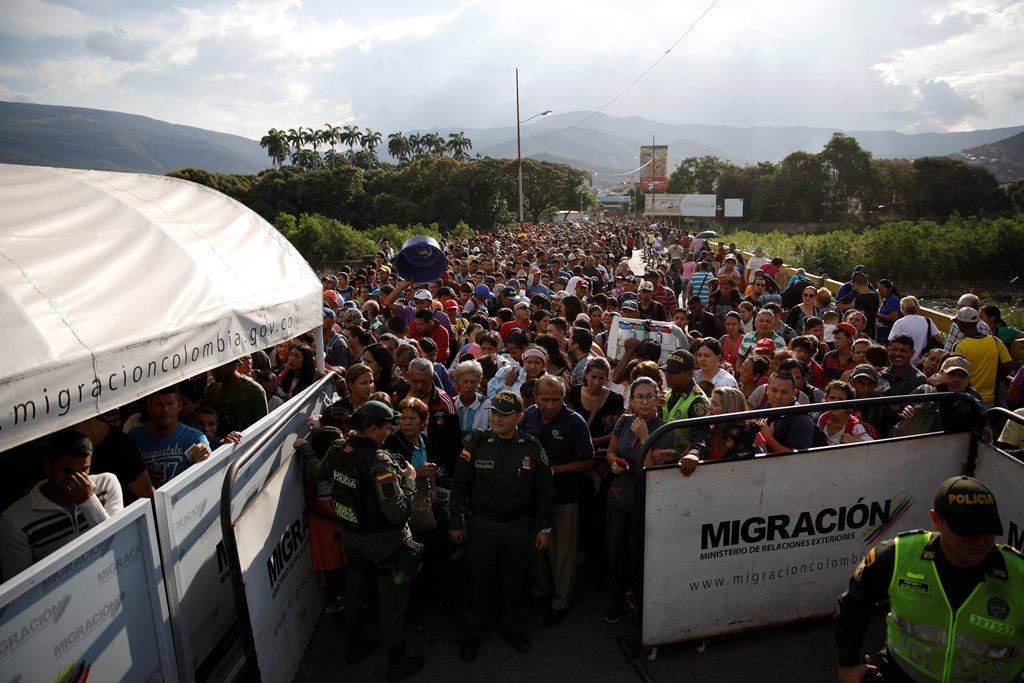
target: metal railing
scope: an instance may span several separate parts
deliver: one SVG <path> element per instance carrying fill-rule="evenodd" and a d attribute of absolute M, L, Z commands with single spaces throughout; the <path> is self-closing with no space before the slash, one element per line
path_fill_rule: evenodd
<path fill-rule="evenodd" d="M 249 610 L 233 527 L 231 502 L 235 479 L 240 469 L 274 438 L 275 433 L 282 429 L 306 404 L 300 401 L 293 401 L 280 407 L 277 419 L 252 441 L 245 444 L 240 453 L 230 465 L 225 475 L 221 491 L 220 512 L 222 533 L 237 611 L 239 629 L 242 640 L 245 659 L 241 680 L 261 681 L 251 623 L 249 619 Z M 307 389 L 309 395 L 315 397 L 338 377 L 335 372 L 330 372 Z"/>

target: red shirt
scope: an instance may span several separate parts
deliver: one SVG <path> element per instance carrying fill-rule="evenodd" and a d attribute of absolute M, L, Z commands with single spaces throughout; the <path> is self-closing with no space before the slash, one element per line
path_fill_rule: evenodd
<path fill-rule="evenodd" d="M 520 326 L 517 321 L 513 320 L 503 324 L 500 328 L 499 332 L 502 342 L 507 342 L 507 339 L 510 332 L 518 327 L 521 329 L 528 331 L 529 329 L 529 322 L 527 322 L 525 327 Z"/>
<path fill-rule="evenodd" d="M 435 321 L 434 321 L 432 330 L 425 335 L 420 333 L 417 329 L 415 322 L 408 327 L 407 335 L 410 339 L 417 340 L 425 336 L 429 336 L 435 343 L 437 347 L 436 360 L 440 363 L 444 364 L 449 354 L 449 335 L 446 329 Z"/>

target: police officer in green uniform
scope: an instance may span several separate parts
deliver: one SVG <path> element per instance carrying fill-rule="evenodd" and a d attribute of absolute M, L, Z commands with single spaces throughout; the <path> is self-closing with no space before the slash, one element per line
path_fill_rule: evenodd
<path fill-rule="evenodd" d="M 709 401 L 705 393 L 693 380 L 696 365 L 694 356 L 686 349 L 677 349 L 668 356 L 666 363 L 662 366 L 669 389 L 661 409 L 661 417 L 666 423 L 690 418 L 704 417 L 708 415 Z M 701 459 L 705 459 L 710 453 L 710 431 L 706 425 L 677 429 L 672 432 L 675 437 L 675 449 L 657 449 L 654 454 L 660 465 L 673 461 L 677 461 L 683 474 L 687 476 L 692 473 Z"/>
<path fill-rule="evenodd" d="M 862 682 L 870 671 L 876 681 L 879 673 L 887 683 L 937 681 L 953 683 L 983 681 L 992 683 L 1020 681 L 1024 662 L 1024 557 L 1015 549 L 994 543 L 1003 530 L 994 496 L 986 486 L 973 478 L 962 476 L 946 479 L 939 488 L 930 515 L 936 532 L 920 531 L 906 532 L 872 549 L 857 567 L 846 591 L 840 598 L 834 621 L 841 683 Z M 877 667 L 859 662 L 860 650 L 873 606 L 887 597 L 890 603 L 886 639 Z"/>
<path fill-rule="evenodd" d="M 491 405 L 491 429 L 475 430 L 466 438 L 465 447 L 456 464 L 450 499 L 451 524 L 450 535 L 454 543 L 467 542 L 469 593 L 464 615 L 464 631 L 460 657 L 468 663 L 476 658 L 489 596 L 496 586 L 500 598 L 502 634 L 522 654 L 532 648 L 523 630 L 525 573 L 531 545 L 543 551 L 549 542 L 554 493 L 552 475 L 546 454 L 537 438 L 517 429 L 524 412 L 519 394 L 503 390 L 495 396 Z"/>
<path fill-rule="evenodd" d="M 384 403 L 372 400 L 364 403 L 352 415 L 349 422 L 357 431 L 346 441 L 337 440 L 330 448 L 317 473 L 318 480 L 331 482 L 334 510 L 342 527 L 341 536 L 347 559 L 346 587 L 344 609 L 348 647 L 347 660 L 350 665 L 356 665 L 380 645 L 366 640 L 363 635 L 362 608 L 376 583 L 379 595 L 381 629 L 387 649 L 388 681 L 397 681 L 412 675 L 424 667 L 424 658 L 405 655 L 404 617 L 410 594 L 410 582 L 418 568 L 416 557 L 419 547 L 412 539 L 407 523 L 412 511 L 415 471 L 408 462 L 398 460 L 387 451 L 380 448 L 400 414 Z"/>

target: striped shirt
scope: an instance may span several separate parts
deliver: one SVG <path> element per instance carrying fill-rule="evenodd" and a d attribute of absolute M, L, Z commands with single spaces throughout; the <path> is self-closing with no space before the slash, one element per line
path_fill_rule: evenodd
<path fill-rule="evenodd" d="M 9 579 L 101 523 L 124 508 L 121 489 L 115 475 L 108 473 L 89 475 L 94 487 L 94 495 L 80 505 L 75 505 L 69 510 L 48 498 L 41 490 L 47 481 L 40 482 L 27 494 L 8 507 L 0 517 L 0 561 L 5 579 Z"/>

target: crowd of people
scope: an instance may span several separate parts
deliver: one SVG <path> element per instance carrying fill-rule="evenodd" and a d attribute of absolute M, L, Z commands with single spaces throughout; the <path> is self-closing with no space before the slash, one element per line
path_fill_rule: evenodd
<path fill-rule="evenodd" d="M 605 621 L 616 624 L 632 608 L 636 468 L 671 464 L 690 477 L 705 463 L 920 433 L 974 429 L 977 411 L 995 405 L 1024 410 L 1024 369 L 1014 375 L 1008 347 L 1022 335 L 971 293 L 961 296 L 948 339 L 921 312 L 920 302 L 858 264 L 835 295 L 800 269 L 791 274 L 757 247 L 749 259 L 733 245 L 691 236 L 687 231 L 626 221 L 549 224 L 443 244 L 449 269 L 440 280 L 423 284 L 402 277 L 393 266 L 395 253 L 385 238 L 370 262 L 323 276 L 323 326 L 155 393 L 144 401 L 78 424 L 42 443 L 41 471 L 8 478 L 7 509 L 0 520 L 0 559 L 7 578 L 182 472 L 312 385 L 317 379 L 315 335 L 321 335 L 327 369 L 337 373 L 337 397 L 299 444 L 311 483 L 314 563 L 333 594 L 332 610 L 345 606 L 350 664 L 358 662 L 376 647 L 365 638 L 358 606 L 377 583 L 391 680 L 414 674 L 424 662 L 405 653 L 403 632 L 424 630 L 420 605 L 438 601 L 437 581 L 452 556 L 466 548 L 470 577 L 465 597 L 462 659 L 475 660 L 490 597 L 500 602 L 501 632 L 520 653 L 531 649 L 524 628 L 524 584 L 534 599 L 547 602 L 544 626 L 559 624 L 572 606 L 579 553 L 594 558 L 613 586 Z M 730 414 L 730 420 L 666 432 L 643 456 L 649 436 L 669 421 Z M 747 419 L 743 412 L 808 404 L 812 411 L 768 419 Z M 829 403 L 881 396 L 907 396 L 899 403 L 830 409 Z M 995 438 L 1013 452 L 1024 446 L 1024 431 L 1011 421 Z M 667 334 L 621 333 L 625 320 L 667 330 Z M 962 393 L 964 401 L 929 401 L 927 393 Z"/>

